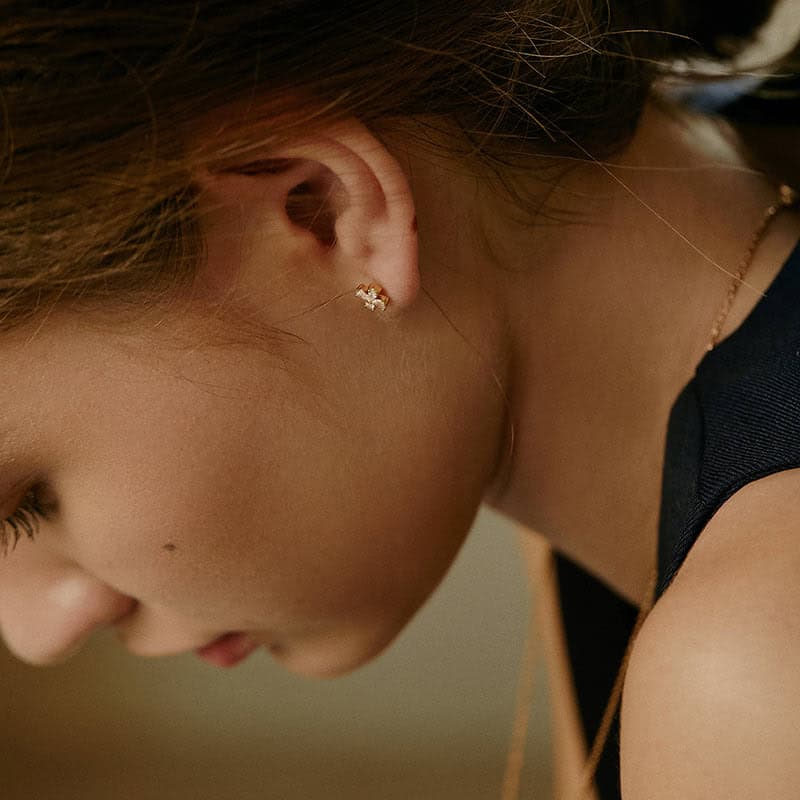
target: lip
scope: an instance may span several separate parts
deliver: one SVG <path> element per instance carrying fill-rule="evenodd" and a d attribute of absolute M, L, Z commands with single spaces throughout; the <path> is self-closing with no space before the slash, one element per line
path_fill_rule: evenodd
<path fill-rule="evenodd" d="M 219 637 L 208 644 L 195 650 L 196 655 L 201 659 L 214 666 L 226 668 L 232 667 L 243 661 L 255 650 L 259 647 L 258 643 L 245 633 L 241 632 L 229 632 Z"/>

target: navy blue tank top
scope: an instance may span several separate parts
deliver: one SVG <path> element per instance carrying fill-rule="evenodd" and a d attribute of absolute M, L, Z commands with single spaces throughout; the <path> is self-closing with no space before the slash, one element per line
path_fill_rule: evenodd
<path fill-rule="evenodd" d="M 740 327 L 703 357 L 694 375 L 675 400 L 668 420 L 658 534 L 658 577 L 655 597 L 663 595 L 709 520 L 727 499 L 748 483 L 779 471 L 800 467 L 800 243 Z M 584 733 L 589 744 L 594 739 L 636 618 L 637 609 L 569 559 L 556 554 L 556 571 L 567 647 Z M 597 770 L 596 782 L 601 800 L 619 800 L 619 717 L 618 713 Z"/>
<path fill-rule="evenodd" d="M 659 530 L 657 598 L 665 591 L 708 521 L 726 500 L 746 484 L 773 473 L 800 466 L 800 248 L 798 244 L 763 296 L 742 324 L 703 358 L 693 377 L 675 401 L 669 420 L 663 477 Z"/>

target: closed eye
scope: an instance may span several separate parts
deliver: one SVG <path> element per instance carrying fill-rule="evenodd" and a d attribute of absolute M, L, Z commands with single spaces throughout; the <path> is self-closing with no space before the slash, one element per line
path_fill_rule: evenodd
<path fill-rule="evenodd" d="M 9 545 L 13 551 L 20 539 L 24 534 L 31 542 L 39 531 L 40 522 L 48 518 L 50 511 L 41 501 L 42 484 L 37 484 L 27 491 L 22 501 L 17 508 L 11 515 L 0 522 L 0 545 L 4 557 L 8 555 Z"/>

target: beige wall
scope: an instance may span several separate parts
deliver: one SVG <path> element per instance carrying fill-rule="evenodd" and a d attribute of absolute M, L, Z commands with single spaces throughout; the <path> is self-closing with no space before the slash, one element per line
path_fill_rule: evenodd
<path fill-rule="evenodd" d="M 260 653 L 231 671 L 219 671 L 189 656 L 149 661 L 128 656 L 106 635 L 66 665 L 45 669 L 27 668 L 0 651 L 0 722 L 0 800 L 145 800 L 167 798 L 218 798 L 279 800 L 474 800 L 499 797 L 511 724 L 519 661 L 528 613 L 528 597 L 512 525 L 491 512 L 482 511 L 459 559 L 439 591 L 386 655 L 353 675 L 332 681 L 311 681 L 286 674 Z M 546 694 L 540 675 L 523 779 L 523 798 L 551 796 Z"/>

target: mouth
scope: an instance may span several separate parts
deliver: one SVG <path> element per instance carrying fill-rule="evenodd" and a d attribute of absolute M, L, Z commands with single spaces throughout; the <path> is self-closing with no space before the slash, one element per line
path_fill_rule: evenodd
<path fill-rule="evenodd" d="M 257 649 L 260 645 L 244 632 L 229 632 L 219 637 L 208 644 L 195 650 L 196 655 L 201 659 L 214 666 L 227 668 L 235 666 L 247 658 L 251 653 Z"/>

